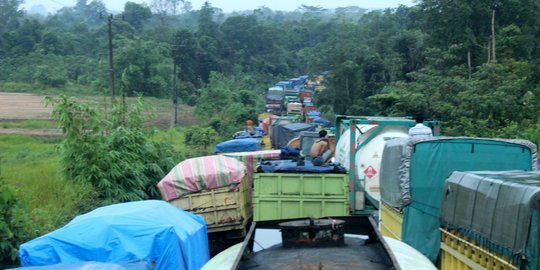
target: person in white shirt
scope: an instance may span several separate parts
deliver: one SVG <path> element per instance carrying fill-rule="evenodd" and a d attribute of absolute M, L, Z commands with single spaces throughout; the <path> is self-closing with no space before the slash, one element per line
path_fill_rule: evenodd
<path fill-rule="evenodd" d="M 413 127 L 409 129 L 408 133 L 410 137 L 433 137 L 431 128 L 428 127 L 423 124 L 425 118 L 421 115 L 417 115 L 415 119 L 417 124 Z"/>

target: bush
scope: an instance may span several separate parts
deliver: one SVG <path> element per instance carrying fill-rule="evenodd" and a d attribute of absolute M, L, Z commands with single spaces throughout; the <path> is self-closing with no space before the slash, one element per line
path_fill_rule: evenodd
<path fill-rule="evenodd" d="M 6 185 L 4 181 L 0 177 L 0 260 L 0 266 L 7 266 L 2 268 L 16 265 L 18 256 L 18 246 L 23 243 L 35 237 L 35 233 L 31 233 L 27 204 L 21 198 L 16 190 Z"/>
<path fill-rule="evenodd" d="M 54 104 L 53 115 L 58 121 L 64 132 L 64 139 L 60 145 L 62 170 L 66 179 L 91 184 L 96 190 L 101 201 L 104 205 L 122 202 L 159 198 L 159 194 L 155 186 L 164 175 L 166 171 L 175 165 L 176 157 L 172 146 L 166 143 L 153 142 L 148 139 L 150 134 L 142 128 L 143 122 L 141 116 L 141 101 L 129 109 L 117 104 L 109 119 L 103 119 L 96 109 L 86 104 L 78 103 L 75 99 L 62 96 L 58 99 L 47 98 L 49 102 Z"/>

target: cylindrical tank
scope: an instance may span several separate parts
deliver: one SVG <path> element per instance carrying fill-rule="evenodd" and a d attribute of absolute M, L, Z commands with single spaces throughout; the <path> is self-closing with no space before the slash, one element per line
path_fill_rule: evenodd
<path fill-rule="evenodd" d="M 365 179 L 365 190 L 370 197 L 378 201 L 380 200 L 379 179 L 379 174 L 382 154 L 384 147 L 386 141 L 393 138 L 404 137 L 408 136 L 408 126 L 385 126 L 370 140 L 358 150 L 355 159 L 358 179 Z M 335 162 L 339 163 L 348 170 L 350 170 L 349 158 L 350 148 L 350 130 L 346 130 L 341 136 L 336 145 L 335 156 Z M 357 125 L 356 136 L 356 148 L 372 136 L 373 132 L 376 132 L 378 125 Z"/>

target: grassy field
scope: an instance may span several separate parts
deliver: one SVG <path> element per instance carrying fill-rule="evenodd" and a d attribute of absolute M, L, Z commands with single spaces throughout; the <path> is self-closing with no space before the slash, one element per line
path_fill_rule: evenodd
<path fill-rule="evenodd" d="M 63 224 L 84 208 L 84 203 L 92 200 L 92 191 L 86 187 L 63 181 L 59 171 L 59 156 L 55 148 L 59 139 L 43 138 L 36 138 L 24 135 L 0 135 L 0 175 L 8 185 L 14 187 L 19 191 L 19 195 L 25 199 L 28 204 L 30 212 L 30 218 L 38 235 L 54 229 Z"/>
<path fill-rule="evenodd" d="M 4 179 L 6 184 L 17 189 L 19 196 L 27 202 L 32 225 L 38 235 L 58 228 L 82 212 L 89 210 L 96 195 L 91 187 L 64 180 L 60 171 L 60 155 L 56 148 L 62 137 L 38 137 L 21 134 L 19 135 L 0 135 L 0 178 Z M 178 109 L 177 128 L 169 129 L 171 121 L 172 107 L 169 100 L 153 98 L 143 98 L 146 126 L 153 130 L 149 139 L 169 143 L 177 152 L 185 153 L 189 150 L 184 146 L 184 133 L 187 127 L 199 123 L 192 107 L 180 105 Z M 56 95 L 60 92 L 40 91 L 41 96 L 11 93 L 5 96 L 1 101 L 12 105 L 14 101 L 24 105 L 24 109 L 9 112 L 4 114 L 17 117 L 3 117 L 0 110 L 0 129 L 53 129 L 58 127 L 57 123 L 42 112 L 53 108 L 46 108 L 44 103 L 39 100 L 44 100 L 44 95 Z M 83 96 L 79 95 L 75 98 L 100 108 L 103 114 L 110 113 L 111 107 L 110 97 L 90 96 Z M 126 103 L 131 104 L 137 102 L 137 98 L 128 98 Z M 29 98 L 33 102 L 25 102 Z M 0 108 L 8 108 L 0 104 Z M 25 92 L 37 93 L 29 90 Z"/>
<path fill-rule="evenodd" d="M 64 180 L 60 171 L 60 155 L 56 148 L 62 138 L 35 137 L 24 135 L 0 135 L 0 175 L 8 185 L 16 188 L 21 196 L 26 198 L 30 211 L 30 217 L 35 228 L 39 229 L 38 234 L 42 234 L 60 227 L 82 211 L 88 211 L 96 195 L 91 187 Z M 157 141 L 166 142 L 172 145 L 175 150 L 184 154 L 187 150 L 183 143 L 184 137 L 184 127 L 162 131 L 156 129 L 150 139 Z"/>

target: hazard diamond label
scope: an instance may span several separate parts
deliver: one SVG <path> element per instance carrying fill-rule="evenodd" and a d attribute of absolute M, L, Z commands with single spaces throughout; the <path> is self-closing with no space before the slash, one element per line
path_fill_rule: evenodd
<path fill-rule="evenodd" d="M 371 165 L 369 166 L 364 170 L 364 173 L 370 180 L 375 174 L 376 176 L 377 172 Z"/>

